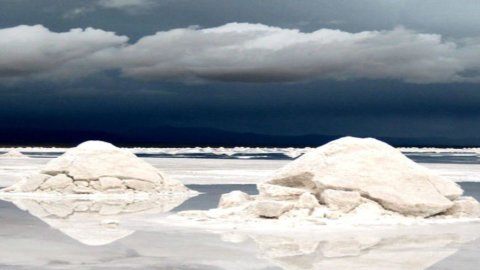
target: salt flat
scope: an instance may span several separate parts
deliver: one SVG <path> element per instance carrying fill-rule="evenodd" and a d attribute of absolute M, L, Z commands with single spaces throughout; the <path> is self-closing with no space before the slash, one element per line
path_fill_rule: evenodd
<path fill-rule="evenodd" d="M 283 166 L 291 160 L 238 159 L 213 159 L 191 158 L 157 158 L 145 157 L 143 159 L 174 178 L 179 180 L 185 184 L 254 184 L 259 183 L 262 179 Z M 13 159 L 0 158 L 0 186 L 8 186 L 16 182 L 22 177 L 38 170 L 50 160 L 50 156 L 45 158 Z M 480 182 L 480 164 L 437 163 L 420 163 L 424 166 L 448 178 L 457 182 Z"/>
<path fill-rule="evenodd" d="M 279 168 L 287 164 L 289 160 L 258 159 L 180 158 L 160 158 L 151 156 L 142 158 L 154 166 L 202 193 L 185 201 L 158 203 L 126 203 L 111 201 L 92 203 L 77 201 L 0 201 L 0 269 L 217 269 L 420 269 L 477 269 L 480 249 L 480 223 L 421 225 L 397 227 L 370 227 L 330 228 L 313 233 L 307 230 L 289 233 L 267 230 L 237 231 L 233 228 L 226 229 L 177 227 L 164 221 L 169 212 L 211 208 L 217 205 L 220 194 L 239 189 L 249 193 L 257 192 L 254 185 Z M 9 159 L 0 158 L 0 186 L 8 186 L 22 177 L 39 169 L 50 160 L 51 156 L 42 157 Z M 433 162 L 431 153 L 419 153 L 428 157 L 429 161 L 423 165 L 457 181 L 480 182 L 480 164 L 463 164 L 441 157 L 437 163 Z M 479 197 L 479 183 L 464 183 L 466 194 Z"/>
<path fill-rule="evenodd" d="M 255 160 L 233 159 L 205 159 L 183 158 L 142 158 L 170 176 L 181 181 L 185 184 L 251 184 L 259 182 L 264 177 L 272 172 L 288 163 L 288 160 Z M 8 186 L 12 184 L 23 176 L 27 175 L 39 169 L 48 162 L 51 158 L 10 159 L 4 159 L 0 158 L 0 186 Z"/>

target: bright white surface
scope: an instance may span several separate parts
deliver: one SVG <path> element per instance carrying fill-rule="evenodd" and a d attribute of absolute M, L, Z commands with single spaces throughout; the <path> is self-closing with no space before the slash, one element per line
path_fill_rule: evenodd
<path fill-rule="evenodd" d="M 315 194 L 323 189 L 328 189 L 359 192 L 367 199 L 371 199 L 386 209 L 404 215 L 422 216 L 426 217 L 441 213 L 452 207 L 452 201 L 462 195 L 462 190 L 452 181 L 444 179 L 421 166 L 409 159 L 398 150 L 383 142 L 372 138 L 343 137 L 310 151 L 276 172 L 275 174 L 267 179 L 266 184 L 277 185 L 285 187 L 303 188 Z M 338 202 L 343 200 L 344 195 L 338 195 L 334 200 Z"/>
<path fill-rule="evenodd" d="M 290 162 L 289 160 L 254 160 L 232 159 L 204 159 L 182 158 L 142 158 L 146 161 L 167 174 L 172 178 L 180 181 L 186 184 L 255 184 L 261 182 L 267 176 Z M 0 186 L 8 186 L 14 183 L 24 176 L 39 170 L 51 159 L 47 158 L 10 159 L 0 158 Z M 431 163 L 420 164 L 452 180 L 459 182 L 480 182 L 480 164 L 453 164 Z"/>
<path fill-rule="evenodd" d="M 432 170 L 441 175 L 458 182 L 480 182 L 480 164 L 454 164 L 432 163 L 422 164 L 424 166 Z"/>
<path fill-rule="evenodd" d="M 176 227 L 171 224 L 160 224 L 159 220 L 165 220 L 157 210 L 145 208 L 131 215 L 116 214 L 102 215 L 100 211 L 88 211 L 62 215 L 65 205 L 61 202 L 51 202 L 43 208 L 49 210 L 45 217 L 35 208 L 25 207 L 30 214 L 34 214 L 39 219 L 32 219 L 27 213 L 20 215 L 17 209 L 3 208 L 0 214 L 0 269 L 4 266 L 22 269 L 183 269 L 281 269 L 289 270 L 310 269 L 388 269 L 423 270 L 437 264 L 441 267 L 444 259 L 456 264 L 455 269 L 475 269 L 476 248 L 465 259 L 457 260 L 454 254 L 464 254 L 463 246 L 479 238 L 480 232 L 478 223 L 446 225 L 367 227 L 352 227 L 346 228 L 324 227 L 314 233 L 306 228 L 281 232 L 264 228 L 260 231 L 212 230 L 192 230 Z M 61 265 L 53 263 L 61 261 Z M 98 224 L 99 219 L 105 220 Z"/>
<path fill-rule="evenodd" d="M 162 214 L 147 213 L 141 218 L 129 218 L 116 214 L 106 217 L 105 226 L 112 229 L 112 236 L 119 231 L 133 232 L 108 244 L 91 247 L 72 237 L 79 234 L 65 234 L 60 223 L 66 227 L 73 226 L 68 219 L 46 224 L 44 220 L 31 217 L 27 212 L 20 212 L 16 209 L 4 208 L 0 206 L 0 267 L 26 269 L 109 269 L 183 269 L 359 269 L 477 269 L 480 225 L 476 223 L 405 226 L 399 228 L 357 227 L 348 229 L 331 227 L 314 235 L 309 231 L 299 227 L 294 233 L 280 235 L 273 231 L 239 233 L 234 230 L 217 231 L 218 234 L 175 227 L 171 224 L 161 225 Z M 261 182 L 265 176 L 288 163 L 288 160 L 252 160 L 145 158 L 147 162 L 164 171 L 172 177 L 188 184 L 207 184 L 234 183 L 249 184 Z M 0 186 L 6 186 L 25 175 L 40 169 L 50 158 L 31 158 L 27 159 L 0 159 Z M 480 181 L 480 165 L 450 164 L 422 164 L 452 178 Z M 89 234 L 89 227 L 75 219 L 75 228 L 80 228 L 83 234 Z M 94 220 L 97 214 L 87 213 L 80 221 Z M 63 204 L 50 204 L 50 209 L 64 210 Z M 120 221 L 118 228 L 115 221 Z"/>

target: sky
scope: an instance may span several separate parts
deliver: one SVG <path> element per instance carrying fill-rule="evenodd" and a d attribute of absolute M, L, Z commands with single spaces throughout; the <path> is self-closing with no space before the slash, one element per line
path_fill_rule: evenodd
<path fill-rule="evenodd" d="M 361 1 L 291 0 L 63 0 L 0 0 L 0 144 L 78 143 L 86 139 L 106 138 L 120 144 L 177 145 L 233 144 L 250 145 L 320 145 L 326 138 L 343 136 L 376 137 L 398 145 L 424 145 L 467 146 L 480 145 L 480 20 L 480 2 L 476 0 L 365 0 Z"/>

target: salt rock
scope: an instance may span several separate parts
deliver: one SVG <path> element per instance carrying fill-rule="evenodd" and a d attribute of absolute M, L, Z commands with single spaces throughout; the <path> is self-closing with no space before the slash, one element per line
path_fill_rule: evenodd
<path fill-rule="evenodd" d="M 117 189 L 123 189 L 126 187 L 122 184 L 124 183 L 119 179 L 115 177 L 101 177 L 100 179 L 99 177 L 100 187 L 102 190 Z"/>
<path fill-rule="evenodd" d="M 299 198 L 302 194 L 306 192 L 306 190 L 305 189 L 295 188 L 285 186 L 275 185 L 262 183 L 257 185 L 258 190 L 261 197 L 270 198 L 272 198 L 278 200 L 288 200 L 295 199 Z"/>
<path fill-rule="evenodd" d="M 463 189 L 456 183 L 447 179 L 440 177 L 437 177 L 430 179 L 431 182 L 440 193 L 446 197 L 451 200 L 455 200 L 463 195 Z"/>
<path fill-rule="evenodd" d="M 100 181 L 89 181 L 89 186 L 90 186 L 96 190 L 102 190 L 101 183 L 100 185 Z"/>
<path fill-rule="evenodd" d="M 270 218 L 277 218 L 283 214 L 290 210 L 294 207 L 294 204 L 289 202 L 275 201 L 259 201 L 255 203 L 255 209 L 257 216 L 261 217 Z"/>
<path fill-rule="evenodd" d="M 456 217 L 463 217 L 476 218 L 480 217 L 480 203 L 472 197 L 461 197 L 454 201 L 454 202 L 453 206 L 449 209 L 447 210 L 446 215 L 450 215 Z"/>
<path fill-rule="evenodd" d="M 29 177 L 2 191 L 7 192 L 49 192 L 53 191 L 61 193 L 80 194 L 89 194 L 102 192 L 109 193 L 123 193 L 142 192 L 157 193 L 161 192 L 182 193 L 190 191 L 182 183 L 168 178 L 151 165 L 137 157 L 129 151 L 118 148 L 109 143 L 98 141 L 89 141 L 69 150 L 62 155 L 46 164 L 39 174 Z"/>
<path fill-rule="evenodd" d="M 239 191 L 232 191 L 232 192 L 224 194 L 221 196 L 218 207 L 221 208 L 227 208 L 239 206 L 249 201 L 250 200 L 250 196 L 246 193 Z"/>
<path fill-rule="evenodd" d="M 310 193 L 306 192 L 307 193 L 304 193 L 300 196 L 296 205 L 297 208 L 303 208 L 312 209 L 320 206 L 319 202 L 315 196 Z"/>
<path fill-rule="evenodd" d="M 369 199 L 364 199 L 361 204 L 351 211 L 348 214 L 345 218 L 351 220 L 358 220 L 354 223 L 371 222 L 385 220 L 389 218 L 401 218 L 403 215 L 386 210 L 379 204 L 374 201 L 368 200 Z"/>
<path fill-rule="evenodd" d="M 30 192 L 34 191 L 40 187 L 50 176 L 49 175 L 41 174 L 35 174 L 28 176 L 25 180 L 21 182 L 21 189 L 25 192 Z"/>
<path fill-rule="evenodd" d="M 338 210 L 342 212 L 347 213 L 354 209 L 356 207 L 361 204 L 361 196 L 359 192 L 355 191 L 347 191 L 327 189 L 321 195 L 322 202 L 326 205 L 333 210 Z"/>
<path fill-rule="evenodd" d="M 377 202 L 386 209 L 406 215 L 428 217 L 445 211 L 454 205 L 450 199 L 461 193 L 458 186 L 439 176 L 432 173 L 427 169 L 417 164 L 405 156 L 398 150 L 380 141 L 370 138 L 365 139 L 346 137 L 334 141 L 308 152 L 275 173 L 265 184 L 310 190 L 313 194 L 318 194 L 327 189 L 357 191 L 364 197 L 369 198 Z"/>
<path fill-rule="evenodd" d="M 155 188 L 155 184 L 150 182 L 140 180 L 132 179 L 127 179 L 129 180 L 124 180 L 125 185 L 130 188 L 134 190 L 145 191 L 153 190 Z"/>
<path fill-rule="evenodd" d="M 64 174 L 58 174 L 58 175 L 48 178 L 40 187 L 40 189 L 45 190 L 49 189 L 54 190 L 62 190 L 73 184 L 73 180 L 71 178 Z"/>
<path fill-rule="evenodd" d="M 87 181 L 75 181 L 75 185 L 79 187 L 87 187 L 89 186 L 89 182 Z"/>

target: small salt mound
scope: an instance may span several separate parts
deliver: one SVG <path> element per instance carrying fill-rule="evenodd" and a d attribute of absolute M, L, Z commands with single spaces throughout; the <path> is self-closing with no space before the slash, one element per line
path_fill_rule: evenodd
<path fill-rule="evenodd" d="M 8 151 L 8 152 L 1 155 L 0 156 L 0 157 L 5 158 L 26 158 L 29 157 L 23 154 L 19 151 L 15 149 L 12 149 Z"/>
<path fill-rule="evenodd" d="M 118 148 L 111 144 L 99 141 L 88 141 L 68 150 L 61 156 L 47 163 L 40 173 L 30 176 L 4 191 L 9 192 L 29 192 L 73 194 L 118 193 L 122 194 L 139 192 L 154 193 L 184 193 L 189 191 L 182 183 L 168 178 L 151 165 L 137 157 L 131 152 Z"/>
<path fill-rule="evenodd" d="M 404 156 L 400 151 L 380 141 L 370 138 L 364 139 L 345 137 L 308 152 L 304 155 L 276 172 L 266 181 L 258 185 L 259 196 L 251 196 L 237 191 L 222 196 L 219 207 L 205 212 L 193 211 L 180 213 L 179 217 L 206 219 L 238 219 L 245 220 L 262 218 L 288 220 L 302 220 L 315 222 L 333 220 L 341 220 L 346 223 L 394 223 L 445 218 L 480 218 L 480 204 L 472 197 L 462 197 L 463 191 L 459 185 L 433 173 Z"/>

